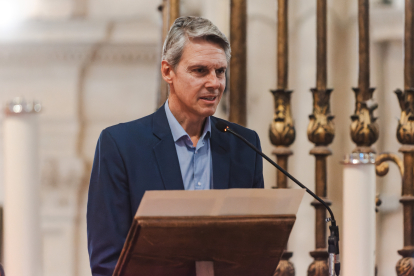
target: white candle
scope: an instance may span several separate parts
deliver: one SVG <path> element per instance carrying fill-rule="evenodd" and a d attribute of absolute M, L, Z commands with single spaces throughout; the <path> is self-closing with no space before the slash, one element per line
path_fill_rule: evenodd
<path fill-rule="evenodd" d="M 21 276 L 41 276 L 41 243 L 39 213 L 39 166 L 37 136 L 37 115 L 33 107 L 18 99 L 7 107 L 3 125 L 4 129 L 4 192 L 5 196 L 4 203 L 4 267 L 6 275 Z"/>
<path fill-rule="evenodd" d="M 343 188 L 343 227 L 342 242 L 343 246 L 342 255 L 342 268 L 344 276 L 374 276 L 375 272 L 375 238 L 376 234 L 375 219 L 376 176 L 375 171 L 375 154 L 352 154 L 351 157 L 344 161 Z"/>

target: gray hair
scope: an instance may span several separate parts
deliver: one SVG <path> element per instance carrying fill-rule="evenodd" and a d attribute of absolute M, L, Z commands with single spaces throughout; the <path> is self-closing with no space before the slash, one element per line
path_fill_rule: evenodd
<path fill-rule="evenodd" d="M 181 17 L 175 20 L 168 33 L 163 46 L 162 60 L 165 60 L 175 69 L 180 61 L 185 46 L 189 39 L 197 38 L 201 38 L 209 42 L 218 44 L 224 51 L 226 56 L 227 62 L 229 62 L 231 55 L 231 50 L 229 41 L 223 33 L 210 21 L 201 17 L 185 16 L 186 17 Z"/>

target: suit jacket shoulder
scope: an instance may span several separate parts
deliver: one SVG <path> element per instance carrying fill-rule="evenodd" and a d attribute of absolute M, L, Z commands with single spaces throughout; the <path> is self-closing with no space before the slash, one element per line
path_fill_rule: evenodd
<path fill-rule="evenodd" d="M 131 146 L 130 140 L 134 140 L 138 143 L 146 143 L 154 141 L 157 141 L 154 136 L 152 130 L 152 125 L 154 114 L 154 113 L 139 119 L 111 126 L 103 130 L 102 133 L 106 135 L 110 135 L 115 141 L 123 146 Z"/>

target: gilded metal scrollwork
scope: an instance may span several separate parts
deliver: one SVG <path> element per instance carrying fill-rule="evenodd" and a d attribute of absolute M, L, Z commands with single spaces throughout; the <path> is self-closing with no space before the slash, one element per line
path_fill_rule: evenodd
<path fill-rule="evenodd" d="M 384 176 L 388 173 L 389 169 L 389 165 L 385 162 L 388 161 L 394 162 L 397 166 L 402 177 L 404 174 L 404 166 L 403 162 L 396 154 L 390 153 L 382 153 L 376 157 L 375 163 L 376 167 L 376 174 L 379 176 Z"/>
<path fill-rule="evenodd" d="M 274 99 L 274 115 L 273 120 L 270 125 L 269 132 L 270 139 L 272 144 L 276 146 L 283 146 L 288 147 L 294 142 L 295 138 L 295 130 L 291 113 L 290 99 L 292 91 L 288 90 L 280 89 L 270 91 L 273 93 Z"/>
<path fill-rule="evenodd" d="M 326 260 L 316 260 L 309 266 L 307 274 L 309 276 L 329 275 L 329 269 L 328 264 Z"/>
<path fill-rule="evenodd" d="M 288 260 L 284 260 L 282 259 L 279 263 L 277 268 L 273 276 L 294 276 L 295 274 L 295 270 L 293 264 Z"/>
<path fill-rule="evenodd" d="M 334 122 L 333 123 L 334 116 L 330 114 L 330 107 L 329 103 L 330 95 L 333 89 L 319 90 L 313 88 L 311 90 L 313 94 L 313 113 L 309 117 L 310 120 L 307 131 L 308 139 L 317 146 L 324 145 L 324 146 L 329 145 L 333 141 L 335 129 Z"/>
<path fill-rule="evenodd" d="M 410 257 L 406 257 L 399 260 L 396 266 L 396 271 L 398 276 L 414 276 L 414 258 Z"/>
<path fill-rule="evenodd" d="M 373 114 L 374 110 L 379 106 L 372 101 L 372 94 L 375 89 L 371 88 L 369 89 L 370 99 L 366 101 L 358 101 L 360 90 L 359 88 L 353 88 L 354 92 L 355 92 L 357 101 L 356 102 L 355 113 L 351 117 L 352 122 L 351 125 L 351 137 L 355 144 L 356 143 L 357 147 L 369 147 L 377 141 L 379 136 L 379 127 L 377 121 L 376 123 L 377 118 Z"/>
<path fill-rule="evenodd" d="M 398 88 L 395 92 L 398 98 L 401 111 L 401 115 L 398 126 L 397 131 L 397 137 L 398 141 L 402 144 L 410 144 L 410 145 L 414 144 L 414 89 L 406 89 L 404 92 L 399 89 Z"/>

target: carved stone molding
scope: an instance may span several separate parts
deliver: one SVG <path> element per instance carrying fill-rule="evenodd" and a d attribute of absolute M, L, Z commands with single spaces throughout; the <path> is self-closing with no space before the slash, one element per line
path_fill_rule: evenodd
<path fill-rule="evenodd" d="M 73 200 L 79 185 L 81 184 L 82 176 L 84 173 L 83 161 L 77 158 L 45 158 L 41 164 L 41 201 L 42 207 L 48 210 L 52 208 L 68 208 L 72 209 L 74 204 Z"/>
<path fill-rule="evenodd" d="M 65 44 L 0 44 L 0 64 L 23 64 L 54 63 L 79 63 L 89 59 L 95 44 Z M 101 45 L 95 59 L 96 62 L 111 63 L 132 63 L 153 62 L 157 62 L 157 46 L 153 44 L 121 44 L 110 43 Z"/>

